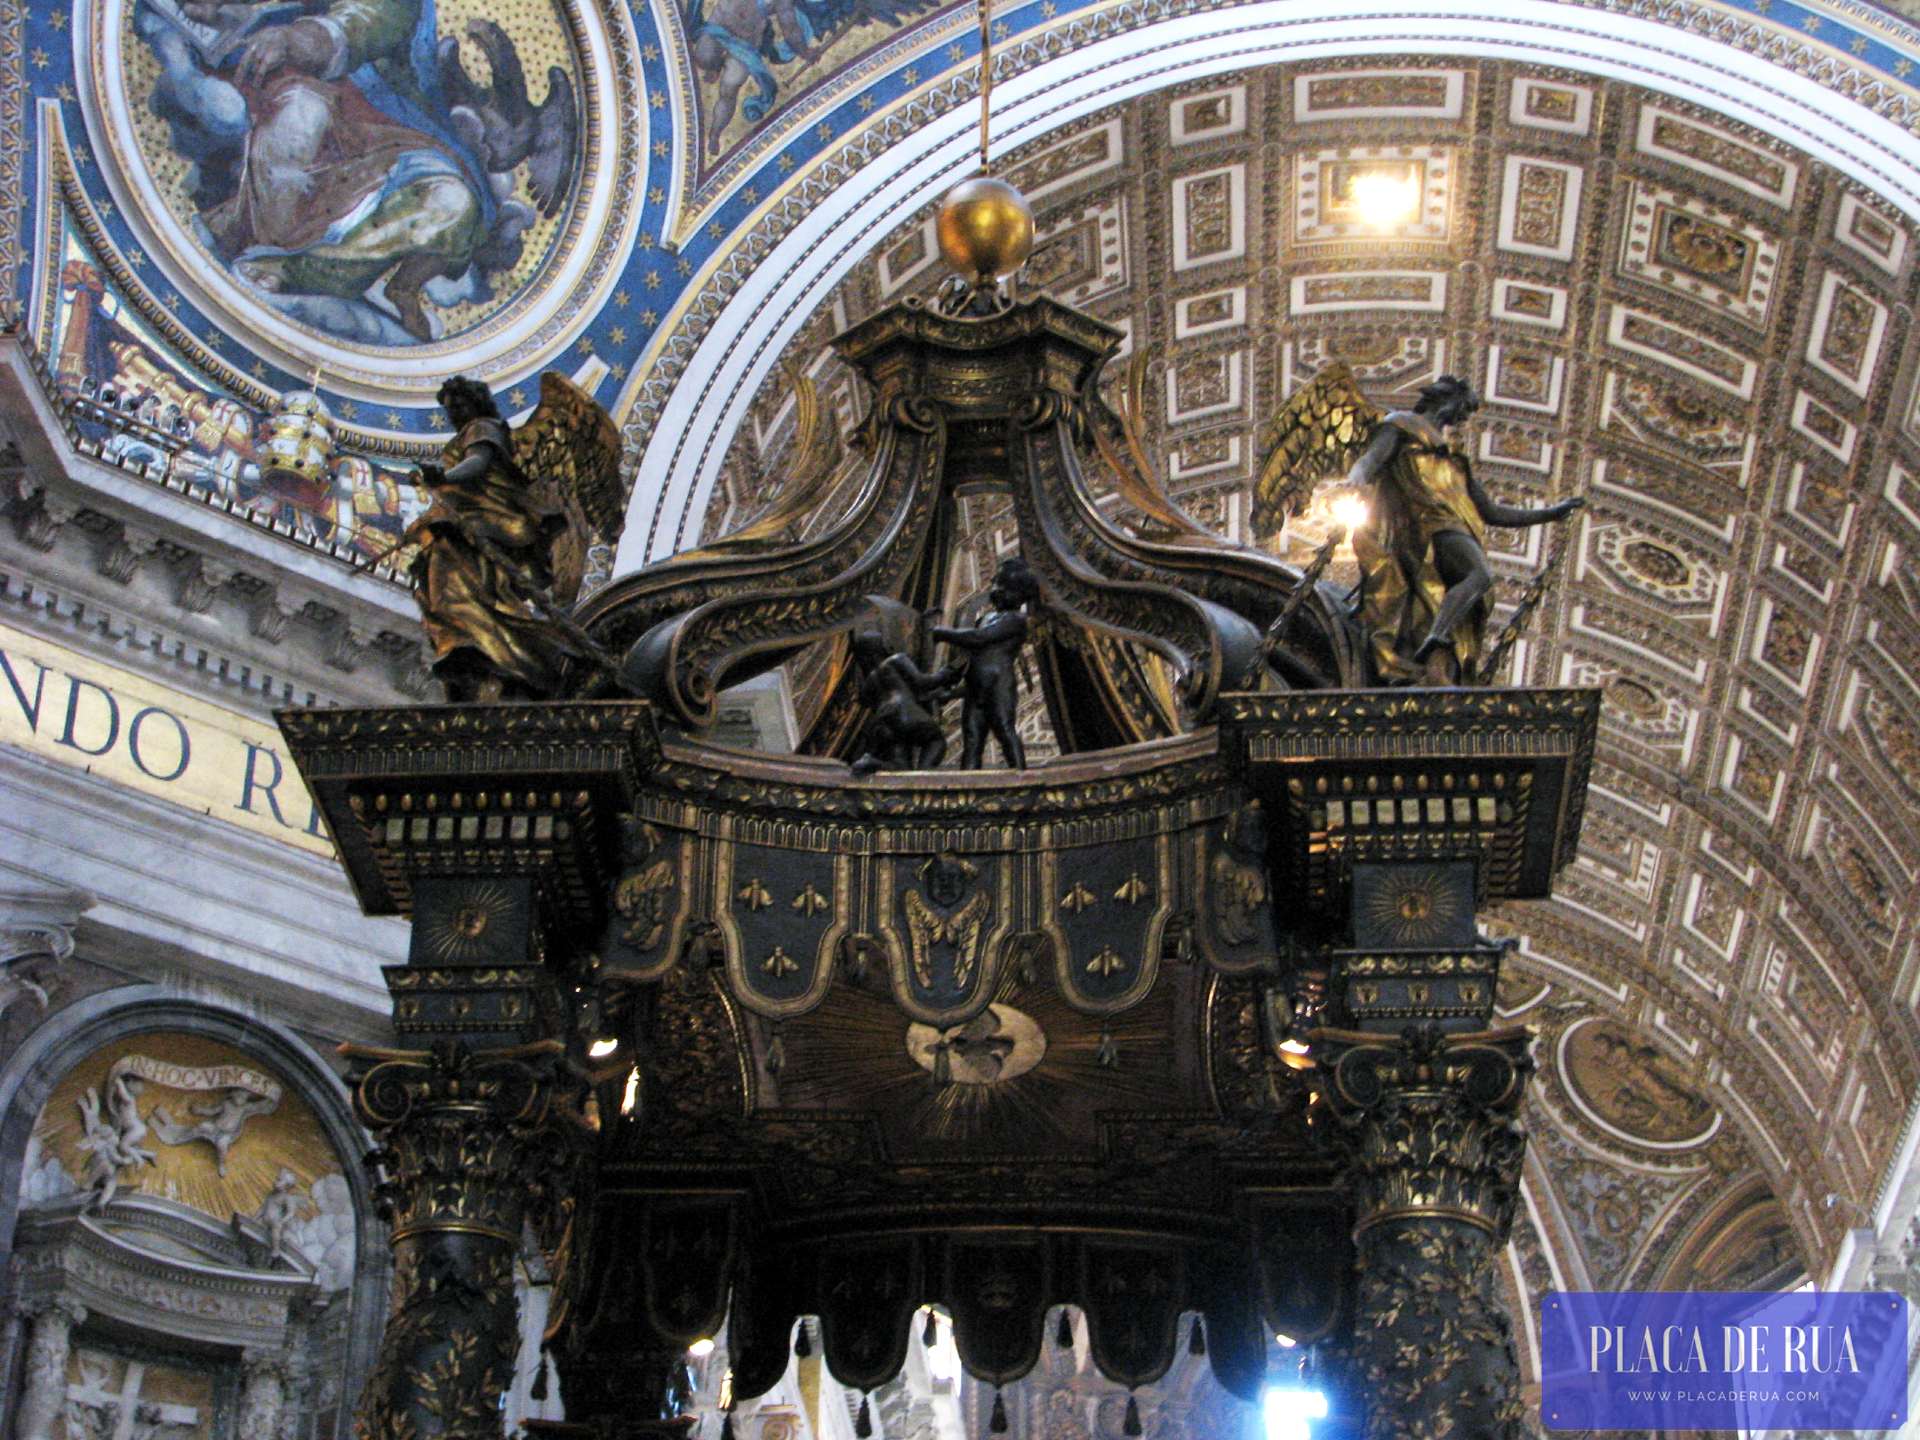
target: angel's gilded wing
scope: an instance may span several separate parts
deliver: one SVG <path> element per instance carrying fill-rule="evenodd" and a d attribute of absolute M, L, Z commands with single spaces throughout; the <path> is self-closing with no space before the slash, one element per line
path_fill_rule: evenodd
<path fill-rule="evenodd" d="M 556 540 L 552 558 L 554 602 L 564 608 L 574 602 L 585 574 L 591 547 L 616 545 L 624 523 L 625 495 L 619 472 L 620 435 L 610 416 L 590 395 L 557 371 L 542 374 L 540 401 L 527 421 L 513 430 L 514 457 L 538 498 L 560 509 L 567 516 L 567 533 Z"/>
<path fill-rule="evenodd" d="M 941 918 L 916 891 L 908 889 L 903 896 L 911 945 L 911 962 L 915 977 L 924 990 L 933 986 L 932 950 L 945 936 L 946 927 Z"/>
<path fill-rule="evenodd" d="M 964 991 L 969 983 L 978 954 L 981 934 L 989 915 L 988 895 L 979 891 L 962 907 L 948 918 L 946 925 L 949 940 L 954 947 L 955 959 L 954 984 L 957 990 Z"/>
<path fill-rule="evenodd" d="M 1317 483 L 1347 469 L 1369 442 L 1383 415 L 1361 393 L 1351 369 L 1343 362 L 1333 362 L 1286 400 L 1269 428 L 1267 444 L 1253 492 L 1251 524 L 1255 538 L 1264 543 L 1305 507 Z"/>

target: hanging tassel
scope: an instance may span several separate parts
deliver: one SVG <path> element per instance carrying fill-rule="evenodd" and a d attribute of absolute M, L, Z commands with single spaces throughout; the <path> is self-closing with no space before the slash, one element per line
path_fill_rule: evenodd
<path fill-rule="evenodd" d="M 541 1346 L 541 1361 L 529 1390 L 529 1398 L 535 1401 L 544 1401 L 548 1395 L 548 1369 L 551 1363 L 546 1347 Z"/>
<path fill-rule="evenodd" d="M 799 1324 L 797 1336 L 793 1348 L 794 1355 L 802 1360 L 808 1358 L 813 1354 L 808 1325 L 804 1317 Z"/>
<path fill-rule="evenodd" d="M 951 1083 L 951 1074 L 950 1045 L 943 1040 L 933 1045 L 933 1068 L 932 1072 L 935 1083 L 943 1086 Z"/>
<path fill-rule="evenodd" d="M 869 1402 L 868 1397 L 863 1394 L 854 1427 L 854 1434 L 862 1440 L 867 1440 L 873 1433 Z"/>
<path fill-rule="evenodd" d="M 719 1440 L 735 1440 L 735 1434 L 731 1414 L 724 1415 Z"/>
<path fill-rule="evenodd" d="M 989 1427 L 990 1434 L 1005 1434 L 1009 1429 L 1009 1423 L 1001 1392 L 996 1389 Z"/>
<path fill-rule="evenodd" d="M 1073 1330 L 1069 1311 L 1063 1306 L 1059 1316 L 1056 1333 L 1056 1344 L 1063 1349 L 1072 1349 L 1074 1342 Z"/>
<path fill-rule="evenodd" d="M 1130 1393 L 1128 1400 L 1122 1431 L 1123 1435 L 1130 1437 L 1137 1437 L 1144 1434 L 1136 1400 Z"/>
<path fill-rule="evenodd" d="M 1194 1320 L 1190 1334 L 1189 1347 L 1189 1353 L 1194 1356 L 1204 1356 L 1207 1350 L 1206 1339 L 1201 1320 L 1197 1315 Z"/>
<path fill-rule="evenodd" d="M 1112 1036 L 1109 1028 L 1103 1025 L 1096 1054 L 1096 1063 L 1103 1068 L 1117 1068 L 1119 1061 L 1118 1047 Z"/>
<path fill-rule="evenodd" d="M 783 1038 L 779 1027 L 776 1023 L 772 1028 L 772 1033 L 766 1056 L 766 1069 L 770 1076 L 778 1077 L 785 1067 L 786 1057 Z"/>
<path fill-rule="evenodd" d="M 925 1347 L 930 1349 L 936 1346 L 938 1338 L 938 1331 L 936 1315 L 930 1306 L 927 1311 L 923 1332 L 922 1340 Z"/>

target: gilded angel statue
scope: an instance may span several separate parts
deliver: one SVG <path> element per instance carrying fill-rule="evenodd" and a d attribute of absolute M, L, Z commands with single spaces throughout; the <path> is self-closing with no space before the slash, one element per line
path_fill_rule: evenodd
<path fill-rule="evenodd" d="M 1493 579 L 1484 548 L 1488 526 L 1529 527 L 1562 519 L 1585 504 L 1579 497 L 1541 508 L 1518 508 L 1493 501 L 1473 474 L 1467 452 L 1449 440 L 1448 431 L 1465 423 L 1481 403 L 1468 381 L 1446 374 L 1423 388 L 1414 409 L 1382 413 L 1362 395 L 1350 368 L 1337 362 L 1323 370 L 1281 407 L 1254 491 L 1252 522 L 1255 535 L 1264 542 L 1304 508 L 1319 481 L 1345 470 L 1346 483 L 1367 501 L 1367 515 L 1350 537 L 1361 572 L 1353 609 L 1377 684 L 1467 684 L 1480 680 Z"/>
<path fill-rule="evenodd" d="M 618 433 L 609 416 L 589 395 L 557 372 L 542 375 L 540 402 L 524 425 L 510 427 L 484 384 L 458 375 L 443 383 L 437 396 L 455 430 L 438 464 L 420 466 L 418 481 L 431 497 L 430 508 L 410 525 L 400 544 L 418 547 L 411 568 L 437 675 L 452 702 L 558 698 L 567 690 L 569 670 L 596 669 L 610 662 L 568 613 L 580 593 L 592 553 L 617 541 L 623 519 Z"/>

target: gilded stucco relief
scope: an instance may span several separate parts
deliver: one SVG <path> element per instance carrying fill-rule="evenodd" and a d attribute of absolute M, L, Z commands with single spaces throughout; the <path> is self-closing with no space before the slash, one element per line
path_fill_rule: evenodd
<path fill-rule="evenodd" d="M 181 1033 L 160 1032 L 115 1043 L 82 1060 L 56 1085 L 33 1132 L 23 1178 L 22 1201 L 26 1209 L 79 1205 L 88 1213 L 108 1214 L 115 1198 L 154 1197 L 230 1225 L 266 1268 L 292 1266 L 314 1275 L 327 1291 L 351 1284 L 354 1267 L 354 1221 L 342 1161 L 325 1137 L 309 1104 L 264 1064 L 220 1042 Z"/>

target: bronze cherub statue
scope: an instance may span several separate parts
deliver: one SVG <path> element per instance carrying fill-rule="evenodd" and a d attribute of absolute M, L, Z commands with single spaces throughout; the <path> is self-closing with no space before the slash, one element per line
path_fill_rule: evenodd
<path fill-rule="evenodd" d="M 1039 582 L 1026 562 L 1017 556 L 1002 562 L 988 591 L 991 608 L 975 625 L 965 628 L 933 627 L 932 638 L 968 652 L 971 658 L 965 674 L 962 726 L 964 769 L 980 769 L 988 732 L 997 739 L 1006 763 L 1014 769 L 1025 769 L 1024 744 L 1016 729 L 1017 690 L 1015 665 L 1029 628 L 1027 607 L 1039 599 Z"/>
<path fill-rule="evenodd" d="M 937 768 L 946 753 L 946 737 L 937 712 L 960 678 L 959 666 L 946 666 L 929 674 L 906 652 L 892 649 L 878 629 L 862 629 L 854 634 L 850 647 L 862 672 L 861 699 L 870 711 L 863 752 L 851 765 L 856 774 L 870 774 L 880 769 L 927 770 Z"/>

